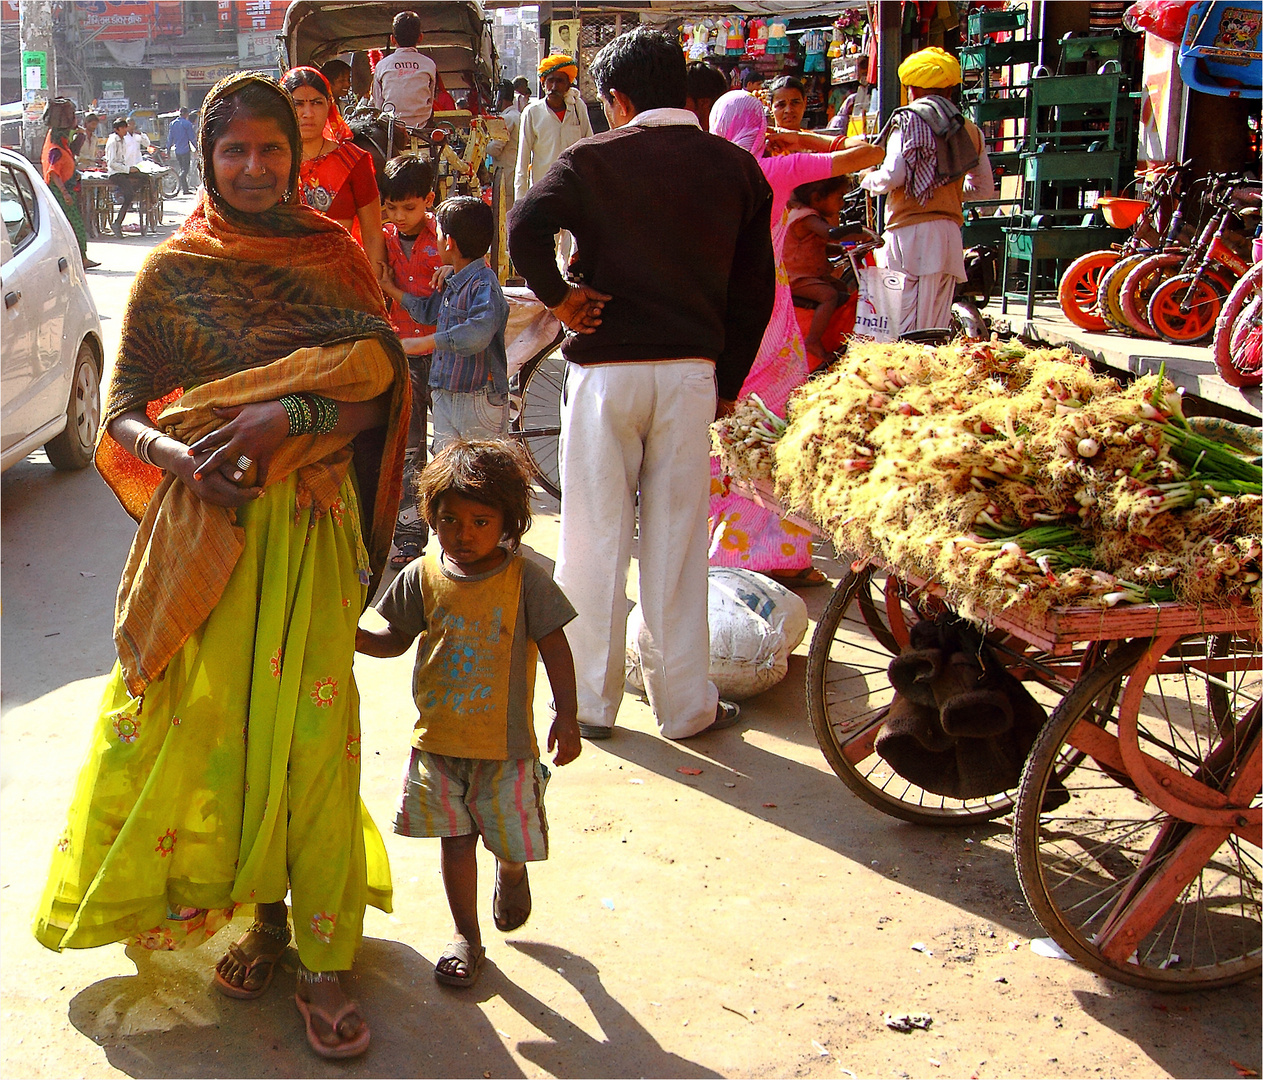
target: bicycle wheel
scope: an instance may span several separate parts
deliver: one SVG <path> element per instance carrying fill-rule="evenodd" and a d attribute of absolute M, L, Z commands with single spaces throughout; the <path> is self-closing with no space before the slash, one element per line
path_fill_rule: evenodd
<path fill-rule="evenodd" d="M 1222 378 L 1231 385 L 1239 387 L 1263 383 L 1263 357 L 1260 350 L 1263 345 L 1263 327 L 1260 316 L 1263 311 L 1263 262 L 1253 266 L 1237 284 L 1229 295 L 1216 322 L 1212 350 L 1217 368 Z"/>
<path fill-rule="evenodd" d="M 170 198 L 178 195 L 180 190 L 179 179 L 173 170 L 169 170 L 161 179 L 161 190 L 164 197 Z"/>
<path fill-rule="evenodd" d="M 554 498 L 561 499 L 559 463 L 560 411 L 566 361 L 550 346 L 547 350 L 526 362 L 517 375 L 522 406 L 511 422 L 511 432 L 522 444 L 530 459 L 540 486 Z"/>
<path fill-rule="evenodd" d="M 1097 310 L 1097 297 L 1103 274 L 1120 260 L 1120 254 L 1112 249 L 1091 252 L 1073 261 L 1063 274 L 1059 287 L 1058 298 L 1062 311 L 1073 324 L 1089 331 L 1102 332 L 1108 329 L 1109 325 Z"/>
<path fill-rule="evenodd" d="M 1136 332 L 1126 318 L 1122 310 L 1120 297 L 1122 286 L 1129 272 L 1152 254 L 1148 252 L 1124 257 L 1102 275 L 1097 302 L 1098 310 L 1110 328 L 1130 336 L 1135 336 Z"/>
<path fill-rule="evenodd" d="M 947 608 L 940 600 L 917 592 L 894 576 L 878 577 L 870 566 L 848 572 L 836 588 L 814 631 L 808 655 L 806 693 L 808 709 L 815 736 L 831 768 L 849 789 L 868 804 L 888 814 L 910 822 L 937 825 L 967 824 L 997 817 L 1011 810 L 1017 789 L 978 799 L 961 800 L 930 792 L 896 774 L 874 750 L 874 742 L 895 694 L 886 672 L 892 658 L 908 641 L 908 627 L 923 617 L 931 617 Z M 1058 681 L 1057 669 L 1036 653 L 1007 644 L 1002 634 L 987 639 L 1012 672 L 1029 675 L 1028 688 L 1050 713 L 1071 680 Z"/>
<path fill-rule="evenodd" d="M 1162 339 L 1175 344 L 1193 344 L 1209 338 L 1223 305 L 1221 294 L 1209 281 L 1197 279 L 1191 274 L 1182 274 L 1168 279 L 1155 289 L 1150 299 L 1149 320 Z"/>
<path fill-rule="evenodd" d="M 1081 679 L 1046 726 L 1026 762 L 1015 817 L 1015 859 L 1024 895 L 1043 927 L 1071 956 L 1101 975 L 1156 991 L 1210 989 L 1259 974 L 1261 885 L 1259 783 L 1261 656 L 1258 644 L 1232 635 L 1195 636 L 1128 643 Z M 1044 796 L 1054 773 L 1069 791 L 1071 801 L 1049 812 Z M 1067 774 L 1061 766 L 1069 755 L 1079 755 L 1078 766 Z"/>
<path fill-rule="evenodd" d="M 1140 336 L 1155 339 L 1159 336 L 1148 319 L 1148 304 L 1154 289 L 1164 281 L 1178 272 L 1183 260 L 1183 255 L 1174 253 L 1163 253 L 1150 256 L 1132 268 L 1124 278 L 1119 293 L 1120 309 L 1126 321 Z"/>

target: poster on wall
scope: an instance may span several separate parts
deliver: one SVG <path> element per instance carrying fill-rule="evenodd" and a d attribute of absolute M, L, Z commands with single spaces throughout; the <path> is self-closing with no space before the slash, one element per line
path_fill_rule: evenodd
<path fill-rule="evenodd" d="M 563 54 L 573 57 L 577 55 L 576 51 L 578 47 L 580 27 L 580 20 L 574 20 L 558 21 L 554 20 L 551 24 L 550 37 L 550 52 Z"/>

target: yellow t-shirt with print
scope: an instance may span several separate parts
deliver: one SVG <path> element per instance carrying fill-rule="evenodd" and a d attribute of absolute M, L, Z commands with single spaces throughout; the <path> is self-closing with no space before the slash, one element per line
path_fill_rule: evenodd
<path fill-rule="evenodd" d="M 495 760 L 511 760 L 539 756 L 531 708 L 538 654 L 535 642 L 568 622 L 575 614 L 562 592 L 541 567 L 513 553 L 499 567 L 480 575 L 465 578 L 448 568 L 439 555 L 429 555 L 409 565 L 394 581 L 377 609 L 389 623 L 410 637 L 422 632 L 413 674 L 413 693 L 418 712 L 413 743 L 418 748 L 438 755 Z"/>

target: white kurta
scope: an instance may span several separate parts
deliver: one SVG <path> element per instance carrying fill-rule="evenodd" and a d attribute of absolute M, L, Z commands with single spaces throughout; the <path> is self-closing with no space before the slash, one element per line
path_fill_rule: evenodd
<path fill-rule="evenodd" d="M 879 266 L 904 273 L 906 277 L 900 334 L 918 330 L 947 327 L 950 322 L 955 283 L 966 280 L 960 225 L 949 219 L 935 219 L 886 229 L 884 246 L 876 255 Z M 888 139 L 886 156 L 881 165 L 861 180 L 861 186 L 875 194 L 885 194 L 904 186 L 908 178 L 906 162 L 902 154 L 901 132 L 894 130 Z M 994 193 L 994 182 L 985 148 L 978 164 L 966 177 L 965 190 L 977 198 L 991 198 Z"/>
<path fill-rule="evenodd" d="M 515 197 L 521 199 L 533 184 L 542 177 L 561 152 L 576 142 L 593 134 L 586 106 L 572 87 L 567 96 L 567 105 L 564 119 L 559 119 L 543 98 L 531 101 L 521 113 L 515 179 Z"/>

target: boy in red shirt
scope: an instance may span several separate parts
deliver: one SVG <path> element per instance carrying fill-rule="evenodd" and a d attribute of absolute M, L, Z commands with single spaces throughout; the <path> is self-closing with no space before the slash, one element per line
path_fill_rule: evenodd
<path fill-rule="evenodd" d="M 384 172 L 382 217 L 389 281 L 404 292 L 425 297 L 433 293 L 435 273 L 442 264 L 438 250 L 435 220 L 432 211 L 434 201 L 432 168 L 427 161 L 413 155 L 400 155 L 387 162 Z M 428 529 L 417 508 L 415 477 L 426 464 L 426 420 L 428 396 L 429 353 L 412 353 L 407 339 L 432 336 L 436 328 L 416 323 L 400 303 L 391 304 L 390 319 L 408 352 L 413 399 L 402 499 L 394 537 L 396 552 L 390 561 L 393 568 L 401 568 L 420 556 L 428 538 Z"/>

